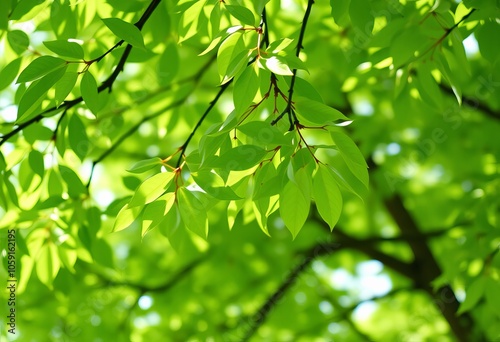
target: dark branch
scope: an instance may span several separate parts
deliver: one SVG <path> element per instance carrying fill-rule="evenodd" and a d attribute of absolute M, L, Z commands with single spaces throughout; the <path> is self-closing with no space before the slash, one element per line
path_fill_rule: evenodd
<path fill-rule="evenodd" d="M 173 276 L 171 276 L 169 280 L 161 284 L 152 286 L 143 284 L 126 281 L 115 281 L 110 279 L 106 276 L 102 274 L 92 270 L 92 272 L 97 275 L 104 281 L 106 286 L 124 286 L 132 288 L 137 290 L 141 293 L 144 294 L 148 292 L 166 292 L 186 277 L 199 265 L 204 261 L 208 259 L 206 253 L 204 256 L 191 262 L 181 269 Z"/>
<path fill-rule="evenodd" d="M 59 106 L 50 107 L 26 122 L 20 124 L 10 132 L 2 136 L 0 142 L 0 146 L 2 145 L 12 137 L 28 126 L 41 120 L 48 114 L 54 111 L 64 110 L 68 110 L 73 107 L 82 102 L 83 98 L 81 96 L 71 100 L 65 101 Z M 133 47 L 128 43 L 116 67 L 112 73 L 98 88 L 98 93 L 102 92 L 103 90 L 108 89 L 111 91 L 112 86 L 116 79 L 123 69 Z M 161 1 L 162 0 L 152 0 L 148 7 L 139 20 L 134 24 L 141 30 L 144 25 Z M 124 40 L 121 40 L 101 56 L 95 60 L 97 62 L 117 47 L 123 44 Z"/>
<path fill-rule="evenodd" d="M 200 118 L 192 131 L 180 149 L 181 152 L 176 164 L 176 168 L 179 167 L 185 154 L 185 152 L 191 140 L 194 136 L 196 132 L 215 105 L 221 96 L 232 82 L 234 78 L 233 78 L 227 82 L 220 87 L 219 91 L 213 100 L 209 104 L 209 105 L 203 114 Z"/>
<path fill-rule="evenodd" d="M 265 321 L 270 311 L 284 295 L 313 261 L 319 257 L 332 254 L 334 252 L 344 248 L 353 248 L 363 252 L 372 258 L 381 261 L 385 265 L 406 276 L 411 278 L 411 271 L 412 265 L 399 260 L 375 249 L 363 241 L 352 238 L 344 234 L 338 234 L 342 237 L 338 242 L 326 243 L 320 243 L 315 245 L 306 252 L 301 262 L 296 266 L 292 270 L 279 287 L 274 293 L 270 295 L 264 303 L 249 321 L 250 327 L 241 341 L 248 341 Z M 320 218 L 318 222 L 326 225 Z"/>
<path fill-rule="evenodd" d="M 424 239 L 410 239 L 408 243 L 414 255 L 415 272 L 412 277 L 417 286 L 427 292 L 430 296 L 434 298 L 435 303 L 447 321 L 458 341 L 469 341 L 471 337 L 472 321 L 470 315 L 464 314 L 459 318 L 457 312 L 460 304 L 455 295 L 452 289 L 449 285 L 442 286 L 435 292 L 432 287 L 432 282 L 442 274 L 442 272 L 429 246 Z M 386 208 L 397 224 L 403 234 L 413 235 L 417 236 L 422 234 L 417 224 L 409 212 L 404 206 L 402 198 L 396 194 L 384 201 Z"/>
<path fill-rule="evenodd" d="M 462 103 L 469 107 L 473 109 L 479 110 L 491 118 L 496 120 L 500 120 L 500 112 L 493 109 L 489 107 L 486 103 L 482 102 L 477 99 L 473 97 L 466 96 L 462 96 Z M 438 83 L 441 90 L 451 96 L 455 97 L 453 90 L 447 85 L 442 83 Z"/>
<path fill-rule="evenodd" d="M 396 70 L 401 69 L 406 66 L 412 62 L 421 58 L 434 49 L 446 39 L 450 33 L 468 18 L 477 10 L 475 9 L 471 9 L 471 11 L 467 14 L 462 17 L 459 21 L 452 26 L 445 30 L 445 31 L 442 36 L 427 49 L 423 52 L 408 62 L 406 62 L 396 68 Z"/>
<path fill-rule="evenodd" d="M 233 81 L 234 77 L 228 81 L 221 86 L 219 90 L 214 99 L 210 102 L 208 107 L 198 121 L 193 130 L 190 134 L 187 139 L 180 148 L 180 154 L 176 164 L 176 169 L 180 166 L 183 159 L 188 146 L 190 142 L 201 125 L 222 95 Z M 261 45 L 268 44 L 269 40 L 268 39 L 267 20 L 264 7 L 262 14 L 262 17 L 260 26 L 265 25 L 264 37 L 261 42 Z M 247 63 L 247 67 L 255 62 L 257 58 L 256 57 Z"/>
<path fill-rule="evenodd" d="M 285 114 L 288 114 L 290 126 L 289 131 L 293 130 L 294 124 L 298 124 L 298 120 L 292 107 L 292 102 L 294 89 L 297 69 L 293 69 L 292 72 L 293 73 L 289 89 L 289 93 L 287 105 L 284 111 L 275 119 L 271 123 L 271 125 L 274 125 L 282 119 Z M 303 41 L 307 24 L 311 11 L 314 0 L 308 0 L 307 7 L 303 18 L 298 40 L 296 48 L 296 57 L 300 57 L 300 52 L 303 48 Z"/>
<path fill-rule="evenodd" d="M 253 316 L 250 322 L 250 327 L 241 341 L 244 342 L 249 340 L 264 322 L 272 308 L 273 308 L 280 299 L 287 291 L 296 281 L 300 274 L 305 271 L 310 264 L 314 261 L 314 256 L 304 258 L 297 266 L 295 266 L 282 284 L 280 286 L 266 301 Z"/>
<path fill-rule="evenodd" d="M 89 188 L 94 172 L 96 165 L 106 158 L 120 146 L 124 141 L 135 133 L 142 124 L 164 114 L 170 110 L 183 104 L 188 96 L 187 96 L 170 104 L 154 113 L 144 117 L 143 119 L 131 127 L 124 133 L 114 142 L 110 148 L 105 151 L 97 158 L 92 162 L 91 170 L 89 178 L 86 187 Z"/>

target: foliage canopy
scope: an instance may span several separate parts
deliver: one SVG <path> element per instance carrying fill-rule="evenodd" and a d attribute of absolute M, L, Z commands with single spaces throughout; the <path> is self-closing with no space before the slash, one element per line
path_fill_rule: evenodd
<path fill-rule="evenodd" d="M 131 340 L 213 341 L 436 340 L 492 340 L 500 338 L 499 248 L 500 192 L 499 164 L 500 149 L 494 138 L 500 129 L 500 46 L 494 43 L 500 32 L 500 9 L 496 1 L 290 0 L 213 0 L 185 1 L 7 0 L 0 5 L 0 179 L 0 230 L 16 233 L 17 331 L 7 337 L 27 342 L 42 336 L 54 341 Z M 0 272 L 1 279 L 10 278 L 7 261 Z"/>

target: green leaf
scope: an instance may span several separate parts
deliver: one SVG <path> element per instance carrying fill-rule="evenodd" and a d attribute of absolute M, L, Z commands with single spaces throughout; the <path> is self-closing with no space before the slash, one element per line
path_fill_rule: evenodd
<path fill-rule="evenodd" d="M 71 168 L 61 165 L 59 165 L 59 169 L 60 173 L 68 188 L 68 193 L 71 198 L 77 198 L 81 195 L 87 193 L 87 190 L 78 176 Z"/>
<path fill-rule="evenodd" d="M 142 206 L 155 200 L 167 191 L 168 188 L 174 179 L 175 173 L 171 172 L 162 172 L 151 177 L 144 181 L 139 187 L 132 198 L 128 206 L 131 208 L 138 206 Z"/>
<path fill-rule="evenodd" d="M 342 27 L 347 25 L 349 17 L 348 12 L 349 10 L 350 0 L 330 0 L 331 10 L 332 17 L 333 17 L 336 24 Z"/>
<path fill-rule="evenodd" d="M 419 70 L 417 77 L 420 87 L 419 86 L 420 93 L 423 98 L 425 102 L 433 102 L 437 108 L 443 108 L 443 97 L 438 85 L 436 81 L 432 75 L 432 68 L 427 64 L 423 64 Z"/>
<path fill-rule="evenodd" d="M 184 188 L 180 188 L 177 192 L 177 203 L 179 212 L 183 222 L 186 228 L 203 238 L 206 239 L 208 235 L 208 221 L 206 212 L 201 201 L 192 194 L 191 192 Z"/>
<path fill-rule="evenodd" d="M 279 201 L 280 206 L 279 209 L 280 215 L 289 231 L 290 231 L 294 239 L 300 231 L 307 219 L 310 208 L 310 199 L 305 197 L 303 192 L 296 183 L 289 181 L 281 192 L 280 194 Z"/>
<path fill-rule="evenodd" d="M 282 184 L 286 176 L 286 170 L 284 162 L 280 166 L 277 171 L 273 163 L 266 163 L 260 168 L 256 170 L 254 180 L 254 186 L 252 198 L 255 200 L 264 197 L 269 197 L 278 194 L 283 188 Z"/>
<path fill-rule="evenodd" d="M 410 61 L 415 57 L 415 53 L 423 50 L 425 46 L 429 42 L 429 38 L 421 32 L 422 30 L 417 26 L 412 29 L 402 30 L 400 34 L 395 37 L 390 46 L 390 51 L 393 59 L 393 63 L 395 67 L 399 69 L 403 65 Z"/>
<path fill-rule="evenodd" d="M 117 232 L 125 229 L 129 227 L 139 216 L 144 206 L 138 206 L 131 208 L 126 204 L 119 212 L 116 217 L 112 231 Z"/>
<path fill-rule="evenodd" d="M 136 163 L 129 169 L 127 171 L 131 173 L 142 173 L 146 171 L 150 170 L 157 166 L 162 165 L 163 163 L 162 159 L 158 157 L 154 157 L 154 158 L 143 160 Z"/>
<path fill-rule="evenodd" d="M 54 97 L 57 107 L 63 102 L 73 89 L 75 85 L 78 78 L 78 72 L 66 72 L 62 77 L 56 84 L 54 88 L 55 88 L 55 97 Z"/>
<path fill-rule="evenodd" d="M 220 200 L 233 200 L 242 199 L 229 187 L 224 185 L 224 182 L 221 177 L 214 173 L 210 171 L 202 171 L 191 175 L 198 186 L 200 186 L 205 192 L 211 196 Z"/>
<path fill-rule="evenodd" d="M 177 74 L 179 70 L 180 59 L 177 47 L 173 42 L 168 43 L 159 59 L 158 64 L 157 70 L 158 74 L 158 78 L 161 85 L 165 85 L 170 84 Z"/>
<path fill-rule="evenodd" d="M 96 115 L 100 107 L 99 99 L 98 94 L 97 84 L 92 74 L 88 71 L 83 74 L 80 84 L 80 88 L 82 97 L 90 111 L 91 111 Z"/>
<path fill-rule="evenodd" d="M 101 19 L 104 23 L 116 36 L 130 44 L 135 47 L 145 48 L 144 41 L 142 34 L 138 28 L 134 25 L 124 21 L 118 18 L 108 18 L 106 19 Z"/>
<path fill-rule="evenodd" d="M 5 66 L 0 72 L 0 90 L 2 90 L 12 84 L 12 83 L 15 79 L 19 71 L 22 60 L 21 56 L 20 58 L 15 59 Z"/>
<path fill-rule="evenodd" d="M 351 19 L 352 24 L 357 33 L 366 37 L 371 37 L 374 24 L 374 20 L 369 0 L 350 0 L 349 10 L 349 14 Z"/>
<path fill-rule="evenodd" d="M 484 294 L 486 286 L 486 282 L 487 278 L 482 276 L 480 276 L 472 282 L 470 286 L 467 288 L 465 300 L 462 302 L 457 313 L 457 314 L 461 314 L 470 310 L 475 307 Z"/>
<path fill-rule="evenodd" d="M 58 55 L 83 60 L 84 58 L 84 52 L 82 47 L 78 43 L 74 42 L 70 42 L 66 40 L 57 40 L 53 41 L 46 41 L 42 43 L 50 50 Z"/>
<path fill-rule="evenodd" d="M 256 70 L 254 66 L 248 66 L 238 78 L 234 85 L 233 96 L 233 100 L 235 108 L 237 114 L 242 114 L 251 105 L 256 94 L 259 88 L 259 77 Z"/>
<path fill-rule="evenodd" d="M 237 171 L 246 170 L 258 164 L 267 155 L 267 151 L 261 147 L 253 145 L 242 145 L 231 149 L 228 151 L 222 154 L 219 158 L 215 159 L 213 163 L 209 164 L 212 168 L 220 168 L 226 171 Z"/>
<path fill-rule="evenodd" d="M 22 71 L 17 80 L 16 83 L 19 83 L 33 81 L 42 77 L 52 72 L 65 66 L 66 65 L 66 61 L 62 59 L 50 56 L 42 56 L 32 61 L 32 62 Z"/>
<path fill-rule="evenodd" d="M 32 150 L 29 155 L 28 160 L 29 158 L 29 164 L 34 173 L 38 175 L 42 178 L 43 178 L 45 170 L 44 165 L 44 161 L 43 154 L 40 152 L 36 150 Z"/>
<path fill-rule="evenodd" d="M 232 5 L 226 5 L 225 7 L 227 10 L 231 15 L 232 16 L 240 21 L 245 24 L 253 26 L 255 25 L 255 18 L 252 12 L 248 9 L 242 6 Z"/>
<path fill-rule="evenodd" d="M 469 60 L 467 58 L 465 50 L 463 43 L 463 39 L 461 35 L 459 30 L 453 30 L 449 35 L 452 45 L 453 56 L 454 56 L 457 63 L 460 68 L 460 70 L 464 70 L 470 77 L 471 71 Z"/>
<path fill-rule="evenodd" d="M 276 54 L 280 52 L 290 45 L 293 41 L 293 39 L 285 38 L 283 38 L 272 42 L 266 49 L 268 52 Z"/>
<path fill-rule="evenodd" d="M 320 102 L 316 101 L 303 97 L 297 97 L 295 101 L 295 107 L 298 115 L 299 115 L 302 123 L 303 119 L 305 122 L 314 124 L 325 125 L 333 122 L 337 120 L 348 120 L 348 118 L 339 111 Z"/>
<path fill-rule="evenodd" d="M 63 191 L 63 186 L 61 178 L 55 169 L 51 169 L 49 172 L 48 182 L 47 185 L 47 189 L 50 197 L 51 196 L 58 196 L 62 195 Z"/>
<path fill-rule="evenodd" d="M 165 217 L 172 207 L 175 201 L 175 193 L 167 193 L 145 207 L 142 217 L 142 236 L 144 237 L 145 234 L 160 224 L 165 218 Z"/>
<path fill-rule="evenodd" d="M 242 41 L 242 32 L 237 32 L 232 34 L 227 38 L 223 41 L 218 50 L 217 57 L 217 64 L 219 73 L 221 80 L 228 81 L 225 78 L 228 68 L 232 60 L 245 49 L 245 47 Z"/>
<path fill-rule="evenodd" d="M 286 61 L 283 57 L 279 56 L 272 56 L 264 60 L 265 61 L 266 67 L 272 72 L 277 75 L 292 76 L 293 74 L 286 62 Z"/>
<path fill-rule="evenodd" d="M 11 47 L 18 55 L 23 53 L 28 49 L 30 41 L 28 36 L 25 32 L 18 30 L 15 30 L 7 32 L 7 39 Z"/>
<path fill-rule="evenodd" d="M 79 158 L 82 162 L 87 154 L 90 148 L 90 142 L 87 135 L 85 126 L 77 114 L 72 114 L 68 124 L 68 134 L 69 144 L 71 148 Z"/>
<path fill-rule="evenodd" d="M 40 250 L 36 258 L 36 269 L 37 275 L 40 281 L 48 287 L 52 289 L 52 284 L 59 271 L 60 267 L 60 260 L 58 254 L 56 245 L 51 242 L 47 242 Z"/>
<path fill-rule="evenodd" d="M 331 135 L 342 157 L 346 163 L 348 167 L 352 172 L 363 184 L 368 189 L 368 174 L 367 165 L 365 160 L 361 152 L 354 142 L 346 135 L 342 133 L 338 132 L 331 132 Z"/>
<path fill-rule="evenodd" d="M 486 21 L 474 34 L 478 42 L 480 52 L 482 57 L 483 57 L 493 64 L 497 61 L 500 54 L 500 47 L 496 44 L 492 44 L 500 35 L 500 28 L 497 22 L 493 21 Z"/>
<path fill-rule="evenodd" d="M 269 122 L 256 121 L 252 121 L 242 125 L 238 126 L 237 130 L 241 132 L 251 139 L 250 143 L 257 145 L 264 146 L 269 149 L 278 145 L 285 145 L 290 144 L 289 140 L 276 126 L 272 126 Z M 247 139 L 247 143 L 249 142 Z"/>
<path fill-rule="evenodd" d="M 23 135 L 25 139 L 29 144 L 33 144 L 37 141 L 48 141 L 52 138 L 53 134 L 52 130 L 38 123 L 35 123 L 24 128 L 23 131 Z"/>
<path fill-rule="evenodd" d="M 329 226 L 332 231 L 339 218 L 341 213 L 343 203 L 341 194 L 331 170 L 326 166 L 320 163 L 313 180 L 313 195 L 319 214 Z"/>
<path fill-rule="evenodd" d="M 92 241 L 91 255 L 94 261 L 100 265 L 104 266 L 110 269 L 114 269 L 113 251 L 108 243 L 102 238 L 99 238 Z"/>
<path fill-rule="evenodd" d="M 39 80 L 32 83 L 23 95 L 19 103 L 17 118 L 17 123 L 29 120 L 35 113 L 33 112 L 38 108 L 40 104 L 44 99 L 45 94 L 47 93 L 50 88 L 56 84 L 58 80 L 60 80 L 66 71 L 66 67 L 60 68 L 46 75 Z"/>
<path fill-rule="evenodd" d="M 139 178 L 132 176 L 125 176 L 127 177 L 122 177 L 123 184 L 124 184 L 126 188 L 130 190 L 135 192 L 139 186 L 142 182 Z"/>

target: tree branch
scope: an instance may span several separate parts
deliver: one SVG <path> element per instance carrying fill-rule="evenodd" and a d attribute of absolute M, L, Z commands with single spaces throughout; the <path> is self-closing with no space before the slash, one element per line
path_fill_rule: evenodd
<path fill-rule="evenodd" d="M 48 114 L 54 111 L 64 110 L 63 115 L 70 109 L 83 101 L 82 95 L 72 100 L 65 101 L 58 106 L 50 107 L 26 122 L 20 124 L 10 132 L 2 136 L 0 142 L 0 146 L 2 145 L 12 137 L 28 126 L 41 120 Z M 123 69 L 132 49 L 132 45 L 128 44 L 117 65 L 111 74 L 97 89 L 99 93 L 108 88 L 111 93 L 112 86 Z M 152 0 L 148 7 L 139 20 L 133 25 L 137 26 L 140 31 L 142 28 L 161 1 L 162 0 Z M 117 47 L 123 44 L 124 40 L 121 40 L 101 56 L 95 60 L 97 62 Z"/>
<path fill-rule="evenodd" d="M 467 96 L 462 96 L 462 103 L 473 109 L 479 110 L 485 114 L 489 117 L 496 120 L 500 120 L 500 112 L 493 109 L 489 107 L 486 103 L 482 102 L 475 98 Z M 455 99 L 455 95 L 452 89 L 447 85 L 442 83 L 438 83 L 439 88 L 444 92 L 449 95 L 453 96 Z"/>
<path fill-rule="evenodd" d="M 442 272 L 428 245 L 424 239 L 416 238 L 407 241 L 414 254 L 415 273 L 412 278 L 413 278 L 417 286 L 425 291 L 434 298 L 435 303 L 447 321 L 457 340 L 465 342 L 470 340 L 472 327 L 473 323 L 471 318 L 468 314 L 464 314 L 460 317 L 456 316 L 460 304 L 455 295 L 451 287 L 447 285 L 442 286 L 435 292 L 431 285 L 434 280 L 442 274 Z M 417 236 L 422 234 L 416 223 L 404 205 L 401 197 L 396 194 L 384 201 L 386 208 L 397 224 L 403 234 L 408 234 Z"/>
<path fill-rule="evenodd" d="M 213 100 L 209 104 L 209 105 L 203 114 L 198 121 L 194 128 L 190 134 L 187 139 L 180 148 L 180 155 L 178 159 L 176 164 L 176 168 L 180 168 L 179 167 L 185 154 L 185 152 L 191 140 L 194 136 L 196 132 L 215 105 L 221 96 L 232 82 L 234 78 L 233 78 L 227 82 L 220 87 L 219 91 Z"/>
<path fill-rule="evenodd" d="M 176 168 L 179 168 L 184 157 L 188 146 L 191 140 L 201 125 L 222 95 L 233 81 L 234 77 L 228 81 L 221 86 L 218 92 L 198 121 L 193 130 L 180 148 L 180 154 L 178 159 L 176 163 Z M 264 36 L 261 42 L 261 46 L 268 43 L 268 38 L 267 19 L 265 10 L 265 6 L 261 15 L 261 26 L 265 25 Z M 247 67 L 255 62 L 257 58 L 253 58 L 252 60 L 247 63 Z"/>
<path fill-rule="evenodd" d="M 264 303 L 255 314 L 253 314 L 250 320 L 250 327 L 242 339 L 242 341 L 248 341 L 255 333 L 264 322 L 271 310 L 297 280 L 300 276 L 315 259 L 322 256 L 329 255 L 343 248 L 353 248 L 363 252 L 372 258 L 381 261 L 385 265 L 410 278 L 412 273 L 411 271 L 412 265 L 399 260 L 375 249 L 371 247 L 362 240 L 358 240 L 343 234 L 338 234 L 344 238 L 332 243 L 319 243 L 315 245 L 303 254 L 303 258 L 301 262 L 293 268 L 285 279 L 274 293 L 270 295 Z M 320 224 L 325 224 L 321 219 Z"/>
<path fill-rule="evenodd" d="M 297 71 L 297 68 L 292 70 L 293 75 L 292 76 L 290 85 L 287 105 L 284 111 L 275 119 L 271 123 L 271 125 L 274 125 L 282 119 L 285 114 L 288 114 L 290 126 L 289 131 L 293 130 L 294 124 L 298 124 L 298 120 L 292 107 L 292 101 Z M 307 7 L 303 18 L 298 40 L 296 48 L 296 57 L 300 57 L 300 52 L 303 48 L 303 41 L 307 24 L 311 11 L 314 0 L 308 0 Z"/>

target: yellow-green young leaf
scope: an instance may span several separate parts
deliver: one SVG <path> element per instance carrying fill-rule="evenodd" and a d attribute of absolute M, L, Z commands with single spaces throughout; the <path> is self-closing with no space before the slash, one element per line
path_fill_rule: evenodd
<path fill-rule="evenodd" d="M 29 64 L 21 73 L 18 78 L 16 83 L 19 83 L 33 81 L 46 75 L 52 72 L 57 69 L 61 68 L 66 65 L 66 61 L 62 59 L 50 56 L 43 56 L 36 59 Z"/>
<path fill-rule="evenodd" d="M 117 18 L 107 18 L 102 20 L 107 27 L 118 37 L 123 40 L 135 47 L 145 48 L 143 37 L 139 29 L 134 25 Z"/>
<path fill-rule="evenodd" d="M 190 230 L 204 239 L 206 239 L 208 235 L 208 223 L 207 214 L 203 205 L 200 200 L 193 195 L 190 191 L 184 188 L 180 188 L 177 192 L 177 201 L 178 209 L 180 213 L 182 220 L 186 228 Z"/>
<path fill-rule="evenodd" d="M 84 59 L 84 52 L 82 47 L 78 43 L 74 42 L 70 42 L 66 40 L 56 40 L 54 41 L 47 41 L 43 43 L 48 49 L 57 54 L 61 56 L 69 57 L 77 59 Z"/>
<path fill-rule="evenodd" d="M 58 256 L 57 248 L 55 244 L 51 242 L 48 242 L 41 248 L 36 258 L 36 269 L 37 275 L 40 281 L 44 284 L 50 288 L 52 288 L 52 284 L 59 271 L 60 267 L 60 260 Z"/>
<path fill-rule="evenodd" d="M 70 248 L 64 245 L 62 245 L 58 250 L 58 255 L 63 266 L 67 269 L 72 273 L 76 273 L 74 266 L 76 262 L 78 254 L 76 249 L 74 248 Z"/>
<path fill-rule="evenodd" d="M 337 120 L 347 120 L 349 119 L 339 111 L 320 102 L 316 101 L 303 97 L 298 97 L 295 101 L 295 106 L 297 113 L 301 119 L 301 121 L 314 124 L 323 125 L 333 122 Z"/>
<path fill-rule="evenodd" d="M 293 39 L 285 38 L 281 39 L 280 39 L 273 42 L 266 48 L 266 51 L 268 51 L 271 53 L 278 53 L 283 50 L 293 42 Z"/>
<path fill-rule="evenodd" d="M 363 184 L 368 189 L 368 172 L 367 167 L 368 167 L 364 158 L 358 147 L 356 145 L 348 136 L 342 133 L 338 132 L 332 132 L 331 135 L 341 155 L 348 167 L 351 171 Z"/>
<path fill-rule="evenodd" d="M 293 74 L 289 67 L 286 63 L 286 61 L 283 57 L 279 56 L 272 56 L 264 60 L 265 61 L 266 67 L 272 72 L 277 75 L 292 76 Z"/>
<path fill-rule="evenodd" d="M 163 221 L 173 205 L 175 201 L 175 193 L 167 193 L 145 207 L 142 217 L 142 237 L 149 231 L 157 226 Z"/>
<path fill-rule="evenodd" d="M 170 185 L 173 179 L 175 174 L 171 172 L 164 172 L 155 175 L 149 178 L 142 183 L 137 190 L 131 200 L 128 206 L 130 208 L 138 206 L 142 206 L 155 200 L 163 194 L 164 194 Z"/>
<path fill-rule="evenodd" d="M 253 210 L 257 221 L 262 231 L 268 236 L 270 236 L 267 226 L 268 212 L 270 201 L 270 197 L 266 197 L 256 200 L 253 201 Z"/>
<path fill-rule="evenodd" d="M 45 95 L 51 87 L 55 85 L 58 80 L 63 76 L 66 70 L 66 67 L 60 68 L 46 75 L 39 80 L 32 83 L 23 95 L 20 101 L 18 109 L 17 123 L 21 122 L 26 121 L 37 114 L 33 112 L 37 109 L 41 102 L 45 97 Z"/>
<path fill-rule="evenodd" d="M 22 60 L 22 56 L 12 61 L 3 68 L 0 72 L 0 90 L 4 89 L 12 83 L 16 77 L 19 71 Z"/>
<path fill-rule="evenodd" d="M 323 219 L 329 226 L 332 231 L 340 216 L 342 207 L 342 198 L 341 193 L 338 187 L 333 174 L 328 167 L 320 163 L 313 180 L 313 194 L 318 212 Z"/>
<path fill-rule="evenodd" d="M 196 183 L 198 185 L 209 195 L 220 200 L 234 200 L 241 199 L 229 186 L 225 186 L 224 182 L 220 176 L 210 171 L 201 171 L 196 173 L 192 173 L 192 176 Z"/>
<path fill-rule="evenodd" d="M 23 293 L 33 272 L 33 269 L 35 265 L 35 259 L 31 257 L 28 255 L 22 255 L 20 259 L 20 262 L 23 266 L 21 268 L 19 276 L 19 280 L 17 288 L 17 294 L 19 294 Z"/>
<path fill-rule="evenodd" d="M 126 204 L 120 211 L 116 217 L 113 229 L 114 232 L 120 231 L 129 227 L 139 216 L 144 206 L 138 206 L 131 208 Z"/>
<path fill-rule="evenodd" d="M 259 88 L 259 77 L 256 69 L 253 65 L 249 65 L 251 66 L 246 67 L 242 74 L 238 78 L 235 82 L 234 86 L 233 95 L 233 100 L 235 108 L 237 114 L 241 114 L 246 111 L 252 103 L 255 96 Z"/>
<path fill-rule="evenodd" d="M 83 74 L 80 84 L 80 88 L 82 97 L 86 104 L 89 110 L 96 114 L 97 114 L 99 108 L 100 108 L 97 85 L 96 81 L 92 74 L 88 71 Z"/>
<path fill-rule="evenodd" d="M 162 159 L 158 157 L 153 158 L 140 161 L 136 163 L 129 169 L 127 171 L 131 173 L 142 173 L 162 164 Z"/>
<path fill-rule="evenodd" d="M 306 198 L 302 190 L 294 182 L 290 181 L 285 186 L 280 194 L 279 201 L 280 206 L 279 211 L 282 219 L 294 238 L 294 240 L 306 221 L 310 210 L 310 199 Z"/>
<path fill-rule="evenodd" d="M 83 161 L 88 152 L 90 145 L 89 139 L 88 139 L 85 127 L 78 114 L 73 114 L 70 119 L 68 125 L 68 135 L 69 143 L 71 148 L 79 158 L 79 159 Z"/>
<path fill-rule="evenodd" d="M 242 32 L 235 32 L 225 39 L 220 46 L 218 50 L 217 57 L 217 63 L 219 74 L 222 81 L 227 72 L 229 65 L 233 59 L 245 49 L 245 47 L 242 41 Z"/>
<path fill-rule="evenodd" d="M 232 5 L 226 5 L 225 7 L 227 10 L 231 15 L 232 16 L 240 21 L 245 24 L 253 26 L 255 25 L 255 18 L 251 11 L 248 9 L 242 6 Z"/>

